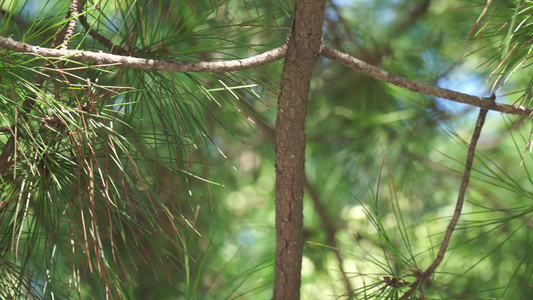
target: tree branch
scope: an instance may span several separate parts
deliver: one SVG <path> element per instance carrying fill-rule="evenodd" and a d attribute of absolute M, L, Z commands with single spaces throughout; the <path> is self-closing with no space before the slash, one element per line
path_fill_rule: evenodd
<path fill-rule="evenodd" d="M 67 57 L 72 60 L 79 61 L 87 61 L 102 64 L 115 64 L 124 67 L 146 70 L 176 72 L 220 72 L 235 71 L 258 67 L 276 61 L 285 57 L 287 49 L 287 43 L 279 47 L 261 54 L 243 59 L 215 62 L 182 62 L 139 58 L 98 52 L 71 50 L 60 50 L 49 48 L 43 48 L 20 42 L 0 36 L 0 48 L 27 53 L 31 52 L 44 57 Z M 416 92 L 478 107 L 485 109 L 497 111 L 508 114 L 527 116 L 533 116 L 533 108 L 515 106 L 493 102 L 490 97 L 478 97 L 410 80 L 391 73 L 385 70 L 367 63 L 340 51 L 321 45 L 321 55 L 361 72 L 403 88 Z"/>
<path fill-rule="evenodd" d="M 533 116 L 533 109 L 520 106 L 513 106 L 494 102 L 491 98 L 473 96 L 441 88 L 410 80 L 391 73 L 385 70 L 367 63 L 349 55 L 323 45 L 321 49 L 321 55 L 354 69 L 402 88 L 432 96 L 446 99 L 479 107 L 483 109 L 493 110 L 508 114 Z"/>
<path fill-rule="evenodd" d="M 0 47 L 20 52 L 30 52 L 45 57 L 65 57 L 72 60 L 93 62 L 100 64 L 115 64 L 123 67 L 156 71 L 179 72 L 220 72 L 235 71 L 258 67 L 265 64 L 271 63 L 285 57 L 287 46 L 286 44 L 274 49 L 258 55 L 242 59 L 216 62 L 182 62 L 163 60 L 147 59 L 128 56 L 123 56 L 99 52 L 71 50 L 60 50 L 48 48 L 37 47 L 24 43 L 18 42 L 10 38 L 0 37 Z"/>
<path fill-rule="evenodd" d="M 418 289 L 425 283 L 430 281 L 430 279 L 436 269 L 442 262 L 451 238 L 460 217 L 464 201 L 467 186 L 469 182 L 470 174 L 474 159 L 477 144 L 488 110 L 489 109 L 481 109 L 478 118 L 476 125 L 469 147 L 462 180 L 454 213 L 445 233 L 445 235 L 437 256 L 433 262 L 423 274 L 418 274 L 417 279 L 411 284 L 410 288 L 399 300 L 406 300 Z M 495 96 L 489 99 L 494 102 Z"/>

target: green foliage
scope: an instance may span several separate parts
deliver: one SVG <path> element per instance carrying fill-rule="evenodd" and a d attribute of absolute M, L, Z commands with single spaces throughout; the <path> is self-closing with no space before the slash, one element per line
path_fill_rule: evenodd
<path fill-rule="evenodd" d="M 493 84 L 492 89 L 497 92 L 510 80 L 511 76 L 518 72 L 525 73 L 530 64 L 528 61 L 532 53 L 531 32 L 531 26 L 533 26 L 532 12 L 533 8 L 533 2 L 518 0 L 516 1 L 488 1 L 483 7 L 476 22 L 471 31 L 471 38 L 484 41 L 486 46 L 481 48 L 488 58 L 486 62 L 492 69 Z M 528 76 L 529 83 L 520 87 L 520 92 L 519 103 L 527 105 L 531 104 L 533 83 Z"/>
<path fill-rule="evenodd" d="M 275 243 L 274 216 L 274 155 L 272 135 L 282 62 L 250 70 L 225 74 L 152 72 L 71 61 L 68 57 L 53 59 L 3 50 L 0 60 L 0 150 L 9 147 L 10 136 L 17 136 L 10 167 L 0 175 L 0 298 L 68 298 L 99 299 L 103 297 L 133 299 L 264 299 L 271 297 Z M 302 284 L 302 298 L 397 299 L 434 258 L 453 210 L 473 123 L 467 108 L 444 104 L 443 100 L 407 92 L 322 58 L 313 77 L 307 124 L 307 195 L 305 207 L 305 247 Z M 531 1 L 491 1 L 475 9 L 460 1 L 382 1 L 333 1 L 327 8 L 324 43 L 405 77 L 438 85 L 447 81 L 459 87 L 458 73 L 473 72 L 507 83 L 504 92 L 526 91 L 504 101 L 530 100 L 531 77 L 517 72 L 529 65 Z M 489 116 L 477 154 L 465 210 L 443 263 L 426 289 L 426 296 L 434 299 L 531 298 L 531 176 L 530 133 L 524 121 Z M 137 57 L 183 61 L 215 61 L 247 57 L 283 44 L 291 25 L 292 5 L 290 1 L 231 1 L 113 1 L 89 2 L 84 14 L 91 29 L 109 40 L 106 45 L 78 23 L 68 49 L 126 53 Z M 1 1 L 0 35 L 49 48 L 70 4 L 66 1 Z M 481 94 L 492 86 L 481 87 L 481 80 L 463 80 Z"/>
<path fill-rule="evenodd" d="M 209 214 L 213 207 L 210 189 L 218 184 L 211 180 L 208 170 L 210 157 L 220 155 L 204 125 L 206 112 L 216 116 L 209 106 L 213 102 L 228 108 L 228 96 L 239 90 L 250 90 L 251 85 L 242 85 L 242 75 L 204 74 L 172 74 L 125 69 L 118 66 L 76 63 L 66 57 L 47 59 L 34 55 L 6 51 L 1 58 L 0 102 L 1 124 L 8 132 L 1 138 L 2 148 L 9 154 L 10 135 L 17 137 L 12 141 L 14 152 L 9 169 L 2 174 L 1 229 L 2 281 L 6 295 L 41 298 L 58 297 L 125 297 L 143 294 L 148 297 L 163 297 L 177 288 L 188 291 L 206 283 L 197 281 L 171 287 L 172 282 L 181 282 L 190 276 L 188 266 L 198 263 L 198 254 L 189 255 L 190 249 L 200 254 L 204 250 L 188 246 L 186 241 L 194 242 L 201 236 L 195 220 L 199 211 Z M 92 30 L 109 39 L 106 44 L 99 43 L 89 30 L 78 29 L 70 41 L 70 48 L 97 51 L 122 51 L 145 58 L 185 60 L 204 60 L 207 50 L 218 49 L 219 59 L 238 55 L 230 52 L 237 44 L 240 53 L 252 48 L 239 41 L 254 33 L 254 29 L 237 31 L 232 27 L 217 25 L 215 7 L 188 4 L 184 2 L 160 3 L 154 6 L 143 2 L 117 3 L 106 1 L 87 8 L 85 15 Z M 61 19 L 68 8 L 68 3 L 45 2 L 37 10 L 33 5 L 29 16 L 22 17 L 24 9 L 35 2 L 16 2 L 3 6 L 7 11 L 2 20 L 3 36 L 12 36 L 27 43 L 48 47 L 57 30 L 67 23 Z M 162 283 L 156 294 L 150 291 L 155 282 L 169 282 L 168 288 Z M 148 268 L 153 276 L 144 277 Z"/>

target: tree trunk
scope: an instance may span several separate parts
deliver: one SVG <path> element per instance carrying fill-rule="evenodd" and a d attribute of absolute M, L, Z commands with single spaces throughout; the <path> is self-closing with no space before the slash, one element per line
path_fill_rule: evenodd
<path fill-rule="evenodd" d="M 276 210 L 276 254 L 274 295 L 273 299 L 277 300 L 286 299 L 299 299 L 300 294 L 301 266 L 303 250 L 303 203 L 305 148 L 305 120 L 310 82 L 314 65 L 318 57 L 322 38 L 322 28 L 324 20 L 325 0 L 299 0 L 296 4 L 294 21 L 289 40 L 287 54 L 281 80 L 281 92 L 278 103 L 276 126 L 276 198 L 275 202 Z"/>

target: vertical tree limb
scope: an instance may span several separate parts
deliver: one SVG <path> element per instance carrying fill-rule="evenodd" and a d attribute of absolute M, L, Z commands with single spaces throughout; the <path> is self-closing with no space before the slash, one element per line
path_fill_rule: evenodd
<path fill-rule="evenodd" d="M 275 133 L 276 139 L 276 254 L 274 293 L 273 299 L 277 300 L 286 299 L 300 299 L 301 266 L 303 251 L 303 192 L 305 180 L 304 166 L 305 160 L 305 119 L 307 111 L 308 95 L 312 73 L 315 63 L 319 56 L 324 18 L 325 0 L 299 0 L 296 4 L 294 21 L 288 44 L 287 54 L 281 80 L 281 93 L 279 98 Z"/>
<path fill-rule="evenodd" d="M 334 221 L 334 217 L 330 216 L 327 211 L 316 187 L 314 182 L 309 182 L 307 175 L 304 179 L 305 185 L 305 192 L 308 193 L 310 199 L 314 206 L 314 210 L 317 214 L 319 219 L 322 224 L 322 229 L 326 236 L 325 239 L 325 243 L 333 248 L 333 252 L 335 253 L 344 284 L 346 288 L 347 294 L 350 294 L 353 289 L 344 269 L 343 258 L 339 250 L 337 250 L 336 234 L 338 230 Z M 265 121 L 261 119 L 260 114 L 251 105 L 244 101 L 240 102 L 244 110 L 253 117 L 255 123 L 261 131 L 261 135 L 264 139 L 266 141 L 273 143 L 275 142 L 275 135 L 273 127 L 269 126 Z M 2 129 L 0 126 L 0 132 Z"/>

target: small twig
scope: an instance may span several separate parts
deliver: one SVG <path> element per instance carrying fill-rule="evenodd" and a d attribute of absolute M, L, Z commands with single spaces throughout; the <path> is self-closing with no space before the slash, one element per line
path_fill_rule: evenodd
<path fill-rule="evenodd" d="M 481 109 L 477 121 L 471 140 L 468 151 L 462 180 L 454 213 L 445 233 L 445 235 L 436 258 L 426 271 L 413 282 L 410 287 L 411 287 L 399 300 L 408 300 L 410 296 L 425 283 L 429 281 L 431 277 L 437 268 L 442 262 L 451 238 L 460 217 L 464 201 L 467 186 L 469 182 L 470 174 L 474 159 L 477 143 L 480 136 L 481 130 L 484 124 L 488 109 Z M 494 102 L 496 97 L 493 94 L 489 99 Z"/>

